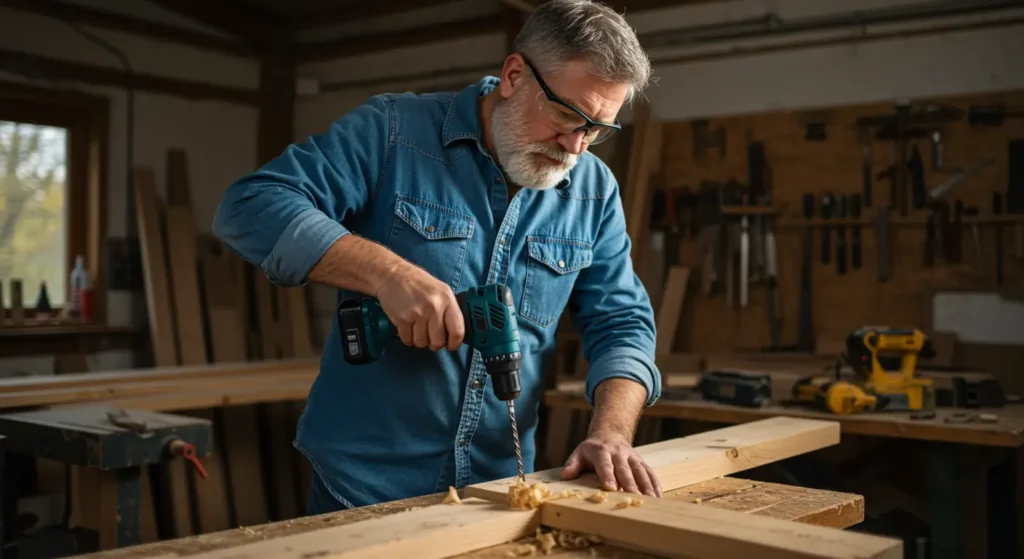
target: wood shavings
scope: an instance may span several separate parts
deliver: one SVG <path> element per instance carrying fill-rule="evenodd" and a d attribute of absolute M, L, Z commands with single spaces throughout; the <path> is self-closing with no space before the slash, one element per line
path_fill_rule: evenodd
<path fill-rule="evenodd" d="M 505 553 L 507 557 L 522 557 L 535 556 L 539 554 L 550 555 L 555 549 L 565 549 L 569 550 L 590 548 L 594 545 L 599 545 L 603 543 L 600 537 L 593 535 L 554 529 L 547 530 L 538 526 L 533 541 L 518 546 L 514 549 Z"/>
<path fill-rule="evenodd" d="M 587 501 L 594 503 L 604 503 L 607 499 L 607 494 L 600 490 L 586 498 Z"/>
<path fill-rule="evenodd" d="M 551 492 L 544 483 L 538 482 L 528 486 L 520 478 L 514 486 L 510 486 L 508 496 L 508 500 L 511 506 L 522 509 L 537 509 L 543 502 L 551 497 Z"/>
<path fill-rule="evenodd" d="M 701 504 L 703 503 L 703 499 L 701 498 L 697 498 L 695 501 L 696 504 Z"/>
<path fill-rule="evenodd" d="M 456 490 L 453 486 L 449 486 L 448 494 L 445 497 L 442 502 L 444 504 L 461 504 L 462 501 L 458 494 Z"/>
<path fill-rule="evenodd" d="M 615 505 L 615 508 L 621 509 L 622 508 L 635 507 L 639 507 L 644 505 L 643 500 L 636 498 L 630 497 L 626 497 Z"/>

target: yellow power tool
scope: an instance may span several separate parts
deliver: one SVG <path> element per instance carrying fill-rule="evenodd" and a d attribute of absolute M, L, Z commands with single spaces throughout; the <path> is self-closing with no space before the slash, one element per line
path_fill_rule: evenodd
<path fill-rule="evenodd" d="M 870 410 L 901 411 L 922 411 L 935 409 L 935 398 L 932 380 L 915 376 L 918 359 L 935 355 L 930 341 L 924 333 L 917 329 L 880 326 L 866 326 L 851 332 L 847 337 L 845 350 L 839 361 L 847 363 L 858 377 L 858 383 L 841 380 L 839 365 L 834 377 L 818 376 L 801 380 L 794 386 L 793 395 L 798 401 L 813 402 L 836 414 L 847 414 Z"/>

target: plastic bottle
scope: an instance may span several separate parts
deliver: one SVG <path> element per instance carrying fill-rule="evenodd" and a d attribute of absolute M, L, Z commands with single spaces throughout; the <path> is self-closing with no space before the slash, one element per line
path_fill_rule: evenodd
<path fill-rule="evenodd" d="M 86 322 L 92 319 L 92 299 L 91 278 L 89 272 L 85 269 L 83 255 L 76 256 L 75 266 L 70 275 L 70 284 L 69 313 L 71 317 L 79 319 Z"/>

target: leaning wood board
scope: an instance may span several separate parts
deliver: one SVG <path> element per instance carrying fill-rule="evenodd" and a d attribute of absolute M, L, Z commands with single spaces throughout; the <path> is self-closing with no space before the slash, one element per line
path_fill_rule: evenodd
<path fill-rule="evenodd" d="M 612 535 L 618 543 L 635 546 L 666 535 L 675 547 L 654 549 L 659 552 L 686 550 L 689 557 L 739 557 L 738 553 L 771 558 L 806 557 L 899 557 L 903 549 L 900 541 L 767 518 L 744 525 L 745 512 L 719 511 L 721 519 L 688 525 L 688 519 L 703 514 L 706 508 L 677 501 L 642 498 L 651 508 L 617 509 L 571 498 L 545 503 L 539 510 L 527 511 L 509 508 L 496 494 L 494 500 L 467 497 L 461 504 L 436 505 L 356 523 L 195 555 L 207 559 L 334 557 L 380 558 L 410 556 L 438 559 L 489 547 L 532 534 L 545 520 L 562 525 L 572 524 L 574 530 Z M 737 426 L 639 448 L 668 491 L 679 487 L 685 476 L 678 475 L 677 465 L 692 461 L 705 465 L 688 477 L 711 479 L 730 473 L 715 468 L 751 467 L 837 443 L 839 427 L 832 422 L 779 419 Z M 642 529 L 643 540 L 618 524 L 618 517 Z M 558 488 L 587 489 L 593 484 L 582 482 L 560 482 Z M 764 439 L 766 432 L 778 429 L 780 444 Z M 730 460 L 725 462 L 714 460 L 714 454 L 725 454 Z M 724 543 L 727 554 L 720 553 L 716 542 Z M 623 493 L 611 495 L 611 501 L 628 496 Z"/>
<path fill-rule="evenodd" d="M 637 447 L 637 451 L 656 472 L 664 490 L 680 487 L 728 475 L 839 443 L 840 433 L 838 422 L 778 417 L 755 422 L 732 426 L 695 435 Z M 588 474 L 569 482 L 560 481 L 561 468 L 556 468 L 527 475 L 527 483 L 544 482 L 554 492 L 582 487 L 595 488 L 601 486 L 595 474 Z M 516 477 L 466 487 L 467 497 L 478 497 L 496 501 L 505 500 L 509 487 L 516 483 Z"/>

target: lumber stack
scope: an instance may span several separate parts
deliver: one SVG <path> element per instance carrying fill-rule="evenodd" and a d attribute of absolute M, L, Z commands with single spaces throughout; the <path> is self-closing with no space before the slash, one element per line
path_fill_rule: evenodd
<path fill-rule="evenodd" d="M 774 558 L 864 558 L 895 559 L 903 556 L 900 540 L 708 507 L 672 499 L 656 499 L 619 492 L 603 494 L 605 499 L 590 499 L 600 486 L 593 474 L 568 482 L 560 481 L 560 468 L 528 475 L 528 484 L 544 483 L 553 497 L 533 508 L 514 508 L 508 502 L 508 489 L 516 483 L 514 478 L 468 486 L 459 501 L 424 507 L 317 530 L 189 555 L 201 559 L 256 557 L 273 559 L 307 557 L 363 558 L 370 557 L 414 557 L 430 559 L 453 557 L 485 557 L 492 547 L 554 529 L 597 537 L 601 542 L 661 556 L 685 556 L 692 559 L 753 557 Z M 780 417 L 762 420 L 644 446 L 637 449 L 659 477 L 666 492 L 837 444 L 841 432 L 837 422 Z"/>

